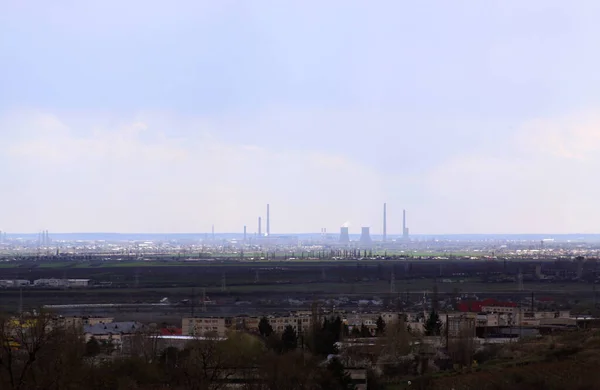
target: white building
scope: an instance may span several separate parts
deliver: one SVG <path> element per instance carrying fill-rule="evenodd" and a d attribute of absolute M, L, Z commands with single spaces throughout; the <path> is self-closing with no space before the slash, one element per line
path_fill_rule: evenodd
<path fill-rule="evenodd" d="M 17 280 L 0 280 L 0 287 L 8 287 L 6 288 L 15 287 L 25 287 L 30 285 L 32 283 L 28 280 L 23 280 L 19 279 Z"/>
<path fill-rule="evenodd" d="M 90 284 L 91 280 L 89 279 L 68 279 L 67 281 L 67 285 L 70 287 L 88 287 Z"/>
<path fill-rule="evenodd" d="M 59 279 L 52 278 L 48 279 L 38 279 L 34 281 L 34 286 L 41 287 L 62 287 L 67 286 L 67 280 L 65 279 Z"/>

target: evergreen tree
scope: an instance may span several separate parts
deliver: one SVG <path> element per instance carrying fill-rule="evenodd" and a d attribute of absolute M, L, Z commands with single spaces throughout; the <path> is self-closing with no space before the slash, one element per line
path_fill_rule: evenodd
<path fill-rule="evenodd" d="M 424 328 L 426 336 L 437 336 L 441 335 L 441 330 L 442 324 L 440 319 L 438 313 L 432 310 L 425 324 Z"/>
<path fill-rule="evenodd" d="M 269 337 L 274 331 L 267 318 L 263 316 L 260 321 L 258 326 L 259 332 L 263 337 Z"/>
<path fill-rule="evenodd" d="M 351 333 L 351 337 L 356 338 L 362 337 L 361 336 L 360 328 L 356 326 L 353 326 Z"/>
<path fill-rule="evenodd" d="M 352 380 L 350 376 L 345 370 L 345 368 L 341 361 L 337 358 L 333 358 L 328 364 L 326 370 L 321 377 L 319 381 L 320 387 L 322 389 L 333 390 L 337 389 L 342 390 L 352 390 L 356 387 L 352 384 Z"/>
<path fill-rule="evenodd" d="M 287 325 L 285 328 L 281 338 L 282 342 L 282 348 L 283 352 L 286 352 L 297 349 L 297 336 L 296 332 L 291 325 Z"/>
<path fill-rule="evenodd" d="M 332 320 L 325 318 L 322 327 L 316 330 L 314 334 L 312 335 L 314 339 L 314 352 L 315 354 L 324 356 L 337 353 L 336 343 L 340 341 L 343 330 L 343 325 L 340 317 L 337 317 Z"/>
<path fill-rule="evenodd" d="M 341 339 L 342 334 L 343 330 L 343 325 L 341 317 L 337 316 L 334 321 L 331 322 L 330 326 L 330 330 L 332 334 L 334 342 L 339 342 Z"/>
<path fill-rule="evenodd" d="M 372 335 L 369 329 L 363 324 L 362 323 L 361 326 L 360 331 L 361 337 L 368 338 L 366 337 L 371 337 Z"/>
<path fill-rule="evenodd" d="M 343 327 L 343 331 L 342 333 L 344 338 L 348 337 L 350 334 L 349 326 L 346 324 L 344 324 Z"/>
<path fill-rule="evenodd" d="M 88 356 L 92 356 L 92 357 L 97 355 L 101 352 L 101 348 L 100 344 L 96 338 L 92 337 L 86 344 L 85 350 L 85 354 Z"/>
<path fill-rule="evenodd" d="M 385 329 L 386 325 L 385 322 L 381 316 L 379 316 L 378 320 L 377 318 L 376 327 L 377 325 L 376 332 L 377 336 L 381 336 L 385 333 Z"/>

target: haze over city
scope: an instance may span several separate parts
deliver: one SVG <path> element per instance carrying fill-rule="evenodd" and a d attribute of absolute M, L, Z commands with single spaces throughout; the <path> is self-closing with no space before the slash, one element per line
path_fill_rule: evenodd
<path fill-rule="evenodd" d="M 271 204 L 271 228 L 274 233 L 318 232 L 323 227 L 336 234 L 346 221 L 357 234 L 361 226 L 371 226 L 372 234 L 381 234 L 381 203 L 388 204 L 388 234 L 402 234 L 402 209 L 408 209 L 412 234 L 483 233 L 599 233 L 600 209 L 597 204 L 600 186 L 594 179 L 600 165 L 600 78 L 594 77 L 600 65 L 600 27 L 597 23 L 598 1 L 521 1 L 341 2 L 203 1 L 152 2 L 110 0 L 95 4 L 3 1 L 0 7 L 0 173 L 0 231 L 27 233 L 47 229 L 53 232 L 209 232 L 213 224 L 218 232 L 240 232 L 245 224 L 252 233 L 267 203 Z"/>

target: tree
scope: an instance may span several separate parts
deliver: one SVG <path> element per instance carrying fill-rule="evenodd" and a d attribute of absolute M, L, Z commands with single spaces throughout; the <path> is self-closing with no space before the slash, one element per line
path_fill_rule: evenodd
<path fill-rule="evenodd" d="M 313 340 L 312 347 L 312 352 L 318 355 L 326 356 L 328 355 L 337 353 L 337 348 L 335 344 L 340 341 L 343 330 L 343 324 L 341 319 L 339 316 L 332 320 L 325 319 L 321 328 L 316 328 L 313 332 L 312 336 Z"/>
<path fill-rule="evenodd" d="M 303 389 L 318 390 L 315 386 L 315 377 L 318 370 L 315 359 L 306 359 L 303 354 L 293 352 L 281 355 L 276 355 L 272 353 L 267 353 L 262 356 L 258 366 L 257 373 L 259 381 L 253 388 L 251 384 L 244 387 L 244 389 L 262 390 L 292 390 Z"/>
<path fill-rule="evenodd" d="M 441 335 L 442 324 L 438 313 L 432 310 L 425 324 L 424 329 L 426 336 L 437 336 Z"/>
<path fill-rule="evenodd" d="M 291 325 L 287 325 L 284 330 L 284 331 L 282 335 L 282 348 L 283 352 L 286 352 L 294 350 L 297 348 L 297 336 L 296 332 Z"/>
<path fill-rule="evenodd" d="M 371 337 L 372 335 L 369 329 L 364 324 L 361 324 L 360 333 L 361 337 L 368 338 L 366 337 Z"/>
<path fill-rule="evenodd" d="M 349 326 L 346 324 L 343 325 L 343 330 L 342 335 L 343 333 L 344 338 L 348 337 L 350 334 Z"/>
<path fill-rule="evenodd" d="M 411 336 L 407 330 L 404 322 L 401 318 L 396 321 L 390 323 L 383 337 L 381 337 L 377 344 L 380 346 L 380 354 L 391 357 L 393 361 L 397 361 L 402 357 L 410 353 Z"/>
<path fill-rule="evenodd" d="M 84 378 L 82 365 L 84 361 L 85 346 L 79 334 L 73 329 L 69 329 L 54 322 L 51 316 L 45 313 L 31 315 L 27 314 L 17 318 L 0 318 L 0 389 L 45 389 L 82 388 Z"/>
<path fill-rule="evenodd" d="M 97 355 L 101 352 L 101 348 L 100 344 L 96 338 L 92 337 L 86 344 L 85 352 L 86 356 L 93 357 Z"/>
<path fill-rule="evenodd" d="M 267 318 L 263 316 L 260 320 L 260 321 L 258 326 L 259 332 L 263 337 L 269 337 L 274 331 Z"/>
<path fill-rule="evenodd" d="M 362 337 L 361 336 L 360 328 L 356 326 L 353 326 L 351 333 L 351 337 L 356 338 Z"/>
<path fill-rule="evenodd" d="M 386 324 L 382 317 L 380 316 L 379 316 L 376 323 L 377 329 L 376 327 L 376 332 L 377 336 L 382 336 L 385 332 Z"/>
<path fill-rule="evenodd" d="M 337 389 L 344 390 L 351 389 L 355 389 L 350 376 L 346 371 L 344 366 L 338 358 L 333 358 L 329 362 L 325 371 L 321 375 L 318 381 L 318 383 L 321 389 L 326 389 L 330 390 Z"/>
<path fill-rule="evenodd" d="M 123 351 L 124 351 L 132 356 L 137 356 L 143 359 L 146 363 L 150 363 L 158 357 L 159 341 L 160 333 L 156 327 L 148 328 L 138 330 L 133 334 L 128 336 L 123 339 Z"/>

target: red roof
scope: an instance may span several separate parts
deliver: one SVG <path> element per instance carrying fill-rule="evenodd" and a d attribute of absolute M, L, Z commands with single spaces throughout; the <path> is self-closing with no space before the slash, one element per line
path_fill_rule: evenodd
<path fill-rule="evenodd" d="M 480 301 L 470 301 L 472 302 L 467 301 L 458 303 L 457 309 L 462 312 L 481 312 L 483 306 L 508 307 L 517 307 L 517 304 L 513 302 L 502 302 L 495 299 L 490 298 Z"/>
<path fill-rule="evenodd" d="M 182 329 L 180 328 L 161 328 L 161 335 L 165 336 L 178 335 L 182 335 Z"/>

